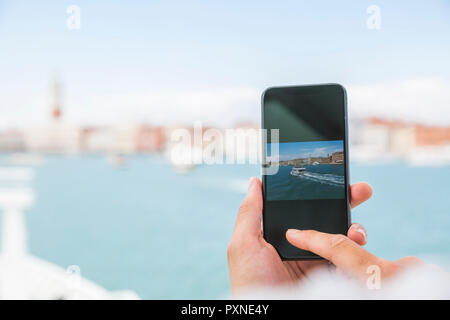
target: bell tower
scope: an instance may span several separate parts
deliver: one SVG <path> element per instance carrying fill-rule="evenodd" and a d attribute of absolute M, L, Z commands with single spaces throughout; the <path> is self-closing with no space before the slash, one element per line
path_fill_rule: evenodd
<path fill-rule="evenodd" d="M 53 85 L 53 89 L 52 95 L 53 93 L 52 102 L 52 107 L 51 116 L 54 121 L 60 121 L 62 116 L 61 103 L 61 88 L 60 83 L 57 78 L 56 80 L 55 78 Z"/>

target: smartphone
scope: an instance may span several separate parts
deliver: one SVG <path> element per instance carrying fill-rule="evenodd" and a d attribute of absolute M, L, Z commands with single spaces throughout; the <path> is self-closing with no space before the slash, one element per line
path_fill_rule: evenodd
<path fill-rule="evenodd" d="M 265 90 L 262 96 L 262 127 L 267 134 L 263 142 L 263 233 L 265 240 L 274 246 L 283 260 L 321 259 L 322 258 L 310 252 L 293 247 L 286 239 L 286 232 L 289 228 L 304 230 L 312 229 L 333 234 L 346 234 L 351 223 L 349 199 L 349 179 L 347 125 L 347 112 L 346 91 L 342 85 L 336 84 L 311 85 L 280 87 L 272 87 Z"/>

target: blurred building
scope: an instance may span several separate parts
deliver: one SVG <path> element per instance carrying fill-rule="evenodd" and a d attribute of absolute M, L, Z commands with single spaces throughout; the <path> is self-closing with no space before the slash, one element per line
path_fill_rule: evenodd
<path fill-rule="evenodd" d="M 6 130 L 8 131 L 1 132 L 0 135 L 0 151 L 7 152 L 22 152 L 26 150 L 26 146 L 25 137 L 22 131 L 18 130 Z"/>
<path fill-rule="evenodd" d="M 415 147 L 415 128 L 414 124 L 397 121 L 387 120 L 379 118 L 370 118 L 366 120 L 363 135 L 364 133 L 363 140 L 366 145 L 370 145 L 378 147 L 381 150 L 396 154 L 405 154 Z"/>
<path fill-rule="evenodd" d="M 374 117 L 367 119 L 365 129 L 366 138 L 370 139 L 373 137 L 375 132 L 378 136 L 378 141 L 382 141 L 382 143 L 389 151 L 398 153 L 407 152 L 417 147 L 443 145 L 450 144 L 450 127 L 427 126 L 421 124 L 383 119 Z M 368 142 L 365 138 L 363 142 L 367 143 Z"/>
<path fill-rule="evenodd" d="M 417 146 L 432 146 L 450 144 L 450 127 L 436 127 L 420 125 L 415 126 L 415 142 Z"/>
<path fill-rule="evenodd" d="M 164 129 L 160 127 L 155 127 L 147 125 L 127 124 L 104 127 L 99 127 L 83 128 L 80 141 L 80 149 L 84 152 L 96 153 L 100 152 L 109 153 L 119 153 L 128 154 L 135 153 L 158 152 L 163 150 L 166 142 L 166 137 Z"/>
<path fill-rule="evenodd" d="M 21 130 L 11 130 L 0 133 L 0 151 L 13 152 L 54 153 L 58 154 L 86 152 L 122 153 L 127 154 L 141 152 L 158 152 L 163 150 L 166 143 L 167 136 L 165 128 L 146 125 L 136 124 L 123 124 L 100 127 L 81 127 L 70 124 L 64 121 L 61 99 L 61 86 L 59 82 L 55 81 L 52 88 L 52 102 L 50 110 L 50 118 L 48 123 L 44 125 L 34 126 Z"/>
<path fill-rule="evenodd" d="M 160 127 L 154 127 L 147 125 L 142 125 L 138 131 L 136 139 L 136 146 L 137 152 L 158 152 L 163 150 L 165 146 L 166 142 L 166 134 L 164 128 Z"/>
<path fill-rule="evenodd" d="M 56 79 L 53 86 L 53 101 L 52 101 L 50 122 L 46 125 L 30 127 L 24 131 L 25 142 L 26 150 L 33 152 L 58 153 L 71 153 L 78 152 L 81 132 L 79 128 L 77 127 L 63 122 L 62 116 L 61 93 L 61 88 L 59 83 Z"/>
<path fill-rule="evenodd" d="M 445 159 L 438 161 L 444 163 L 450 162 L 447 158 L 447 150 L 450 145 L 450 127 L 425 125 L 416 123 L 372 117 L 367 119 L 359 119 L 350 123 L 350 141 L 351 145 L 350 152 L 350 156 L 352 160 L 361 161 L 381 161 L 397 159 L 409 159 L 420 153 L 429 154 L 427 157 L 422 157 L 424 162 L 431 162 L 433 157 L 437 159 L 442 155 Z"/>
<path fill-rule="evenodd" d="M 345 162 L 344 161 L 344 152 L 333 152 L 331 156 L 331 163 L 337 164 Z"/>
<path fill-rule="evenodd" d="M 79 152 L 79 144 L 81 133 L 78 127 L 68 125 L 60 123 L 53 123 L 46 126 L 33 127 L 29 129 L 25 130 L 25 140 L 26 150 L 32 152 L 57 153 L 75 153 Z"/>

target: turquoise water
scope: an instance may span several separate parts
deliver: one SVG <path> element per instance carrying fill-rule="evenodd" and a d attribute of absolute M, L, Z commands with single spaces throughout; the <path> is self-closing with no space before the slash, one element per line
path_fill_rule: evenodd
<path fill-rule="evenodd" d="M 65 267 L 75 264 L 80 266 L 82 275 L 111 290 L 128 289 L 134 290 L 143 298 L 218 298 L 226 296 L 229 291 L 226 261 L 226 247 L 231 234 L 237 209 L 244 195 L 247 178 L 260 173 L 256 166 L 202 166 L 187 174 L 177 174 L 162 158 L 155 156 L 134 156 L 129 159 L 126 167 L 121 169 L 110 167 L 103 156 L 63 157 L 47 157 L 41 166 L 36 167 L 36 176 L 32 184 L 37 196 L 34 206 L 26 212 L 30 253 Z M 450 168 L 411 168 L 401 164 L 375 166 L 351 165 L 352 181 L 369 181 L 374 189 L 374 196 L 370 201 L 352 212 L 353 220 L 365 224 L 369 234 L 369 249 L 385 258 L 396 259 L 406 255 L 417 255 L 432 262 L 447 263 L 450 259 Z"/>
<path fill-rule="evenodd" d="M 305 173 L 295 176 L 290 174 L 293 166 L 280 166 L 278 172 L 274 175 L 267 176 L 267 200 L 304 200 L 327 199 L 340 199 L 345 198 L 345 170 L 344 165 L 326 164 L 320 164 L 318 165 L 306 165 L 302 167 L 306 169 Z"/>

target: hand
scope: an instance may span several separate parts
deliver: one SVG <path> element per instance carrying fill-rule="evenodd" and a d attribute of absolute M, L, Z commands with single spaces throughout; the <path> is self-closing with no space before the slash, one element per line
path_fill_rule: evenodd
<path fill-rule="evenodd" d="M 312 271 L 319 267 L 328 267 L 328 263 L 324 261 L 282 261 L 274 247 L 265 241 L 262 235 L 261 224 L 263 203 L 262 198 L 262 188 L 260 180 L 255 177 L 250 180 L 248 193 L 239 209 L 232 237 L 229 244 L 227 252 L 231 289 L 233 294 L 244 289 L 265 286 L 293 285 L 307 278 Z M 351 206 L 355 207 L 370 198 L 372 191 L 371 187 L 366 183 L 358 183 L 351 186 L 350 192 L 351 196 Z M 367 233 L 361 225 L 355 223 L 349 228 L 348 237 L 361 246 L 366 243 Z"/>
<path fill-rule="evenodd" d="M 380 272 L 380 279 L 386 279 L 391 277 L 396 274 L 401 270 L 412 265 L 423 264 L 420 259 L 413 257 L 406 257 L 394 262 L 377 257 L 361 247 L 358 243 L 343 235 L 322 233 L 314 230 L 307 230 L 303 231 L 291 229 L 287 231 L 286 236 L 288 241 L 293 245 L 299 248 L 310 251 L 324 258 L 334 264 L 338 270 L 349 276 L 360 280 L 365 284 L 372 271 L 368 268 L 373 266 L 377 267 Z"/>

